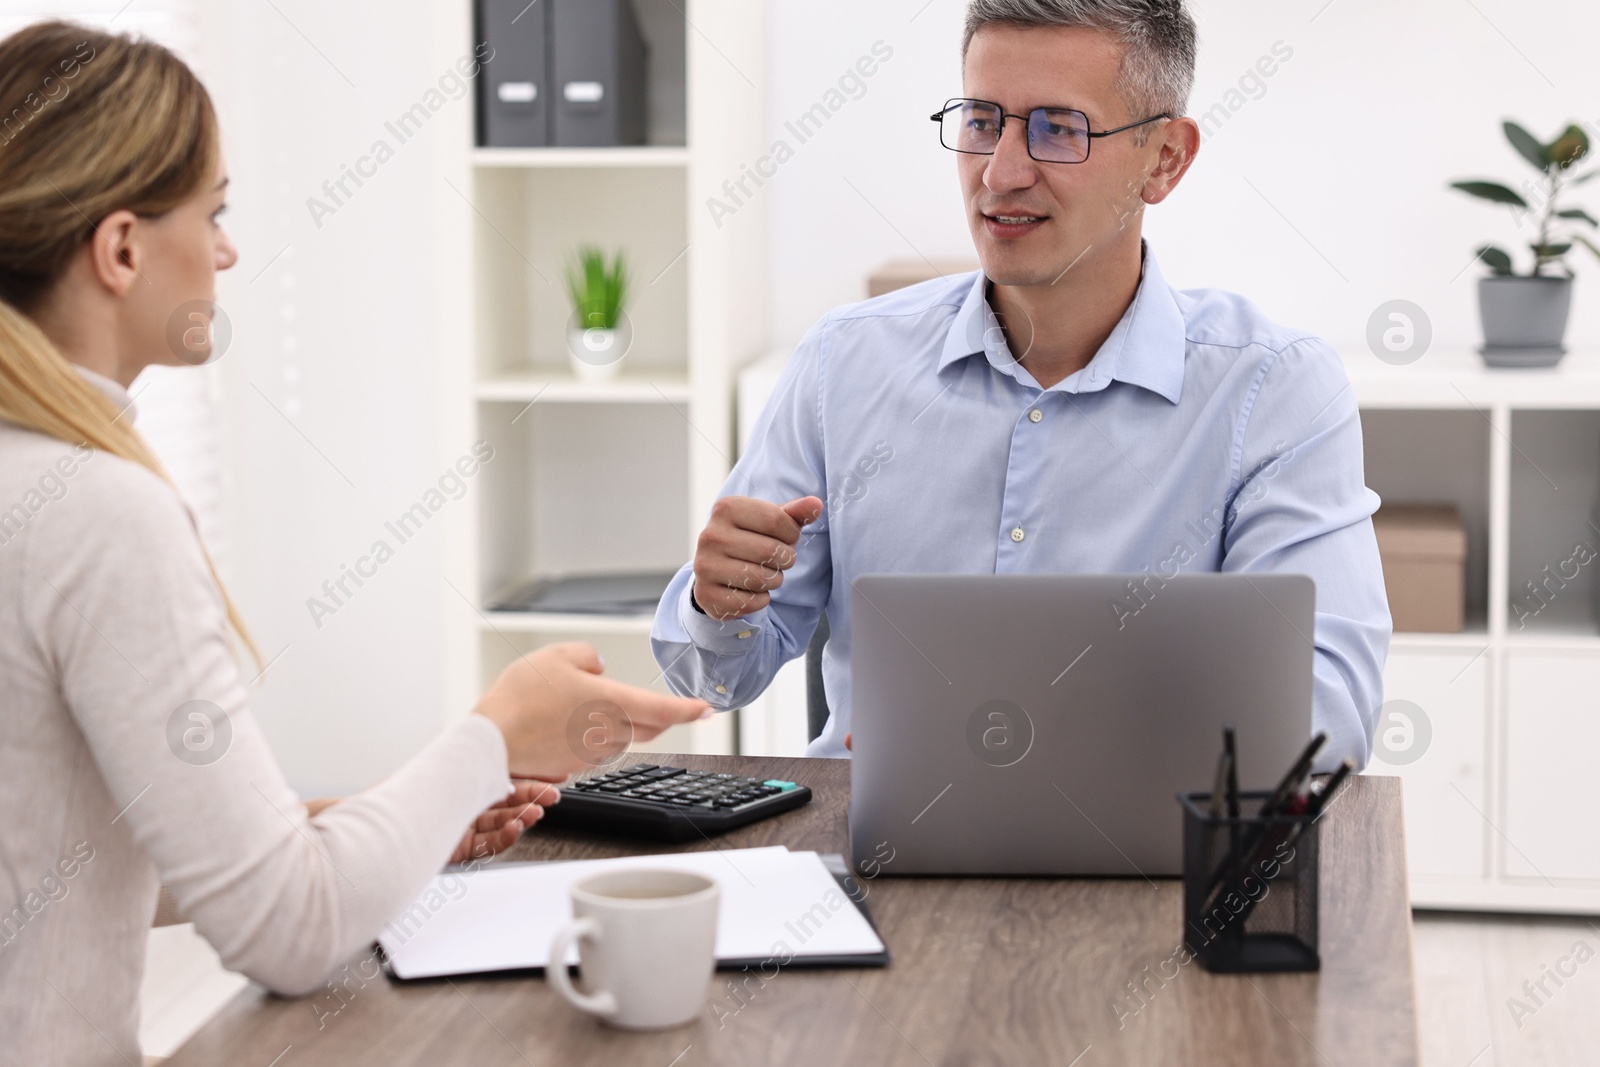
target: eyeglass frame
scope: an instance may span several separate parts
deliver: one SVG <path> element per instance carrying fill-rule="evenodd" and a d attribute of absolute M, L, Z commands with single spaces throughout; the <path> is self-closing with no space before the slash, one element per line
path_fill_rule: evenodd
<path fill-rule="evenodd" d="M 1025 115 L 1006 113 L 1000 103 L 976 98 L 949 98 L 942 109 L 929 117 L 941 126 L 940 145 L 960 154 L 995 155 L 1004 132 L 1006 120 L 1014 118 L 1024 121 L 1028 156 L 1035 161 L 1065 165 L 1074 165 L 1087 162 L 1090 157 L 1094 139 L 1106 137 L 1162 119 L 1171 119 L 1172 114 L 1165 112 L 1108 130 L 1094 131 L 1089 115 L 1080 109 L 1063 107 L 1044 106 L 1033 108 Z M 1082 117 L 1088 142 L 1082 159 L 1073 161 L 1041 159 L 1033 154 L 1032 138 L 1028 134 L 1031 128 L 1032 116 L 1038 112 L 1069 112 Z M 942 126 L 944 117 L 958 105 L 969 103 L 983 104 L 993 107 L 1000 115 L 995 148 L 987 153 L 951 147 L 943 143 Z"/>

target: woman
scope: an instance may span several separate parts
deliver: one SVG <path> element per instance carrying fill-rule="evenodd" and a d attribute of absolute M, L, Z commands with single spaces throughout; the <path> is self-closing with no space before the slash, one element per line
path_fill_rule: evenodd
<path fill-rule="evenodd" d="M 550 785 L 585 765 L 565 739 L 569 716 L 594 700 L 618 705 L 642 739 L 711 711 L 704 703 L 661 696 L 602 678 L 599 659 L 587 645 L 550 646 L 511 665 L 469 715 L 375 789 L 309 812 L 289 790 L 249 710 L 231 639 L 252 647 L 179 498 L 135 428 L 127 387 L 146 365 L 178 362 L 165 337 L 171 311 L 192 300 L 214 300 L 214 271 L 232 267 L 237 253 L 217 223 L 227 182 L 212 103 L 194 74 L 161 46 L 54 21 L 29 27 L 0 42 L 0 812 L 0 1043 L 6 1063 L 83 1065 L 137 1062 L 138 996 L 147 934 L 162 886 L 232 968 L 285 995 L 311 992 L 405 906 L 449 857 L 506 846 L 557 797 Z M 225 721 L 232 738 L 221 760 L 193 759 L 184 732 Z M 508 775 L 537 779 L 512 790 Z"/>

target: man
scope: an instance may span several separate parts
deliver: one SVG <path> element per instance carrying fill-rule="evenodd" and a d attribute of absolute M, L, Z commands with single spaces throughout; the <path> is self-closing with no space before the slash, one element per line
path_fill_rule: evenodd
<path fill-rule="evenodd" d="M 1380 501 L 1364 484 L 1360 416 L 1338 356 L 1319 338 L 1269 322 L 1247 299 L 1218 290 L 1173 291 L 1140 236 L 1144 207 L 1171 196 L 1198 152 L 1199 128 L 1184 112 L 1193 77 L 1196 27 L 1179 0 L 972 0 L 963 48 L 964 95 L 936 113 L 942 144 L 953 149 L 981 272 L 932 281 L 831 312 L 802 338 L 700 538 L 695 557 L 664 594 L 651 635 L 656 656 L 674 690 L 732 709 L 759 695 L 783 663 L 804 651 L 824 609 L 832 628 L 822 664 L 831 716 L 811 755 L 845 756 L 851 719 L 851 584 L 865 573 L 1130 573 L 1129 597 L 1109 609 L 1126 621 L 1179 571 L 1302 572 L 1316 580 L 1313 728 L 1330 734 L 1318 766 L 1349 758 L 1364 767 L 1370 752 L 1391 625 L 1370 517 Z"/>

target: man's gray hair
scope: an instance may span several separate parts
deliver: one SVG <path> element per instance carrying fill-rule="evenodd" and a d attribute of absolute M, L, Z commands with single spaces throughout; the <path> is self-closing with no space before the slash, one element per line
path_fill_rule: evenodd
<path fill-rule="evenodd" d="M 1184 115 L 1194 80 L 1197 49 L 1197 29 L 1182 0 L 971 0 L 968 7 L 961 52 L 963 61 L 974 34 L 985 25 L 1086 27 L 1103 31 L 1118 40 L 1124 49 L 1117 87 L 1134 112 L 1133 121 L 1161 113 L 1176 117 Z M 1142 127 L 1136 132 L 1142 144 L 1151 127 Z"/>

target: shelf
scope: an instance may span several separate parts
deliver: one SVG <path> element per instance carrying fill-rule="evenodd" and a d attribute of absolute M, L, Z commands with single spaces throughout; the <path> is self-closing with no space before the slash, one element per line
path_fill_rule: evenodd
<path fill-rule="evenodd" d="M 523 375 L 505 375 L 480 381 L 475 388 L 476 399 L 484 402 L 555 403 L 688 403 L 691 394 L 688 380 L 678 375 L 648 376 L 624 376 L 604 381 L 584 381 L 570 375 L 545 375 L 531 373 Z"/>
<path fill-rule="evenodd" d="M 1584 630 L 1574 629 L 1569 631 L 1555 630 L 1530 631 L 1508 634 L 1505 640 L 1506 648 L 1520 651 L 1586 652 L 1591 653 L 1600 652 L 1600 634 L 1590 627 Z"/>
<path fill-rule="evenodd" d="M 1595 549 L 1600 540 L 1593 526 L 1593 510 L 1600 492 L 1600 412 L 1580 410 L 1513 411 L 1510 432 L 1511 439 L 1506 624 L 1507 634 L 1536 640 L 1553 636 L 1566 646 L 1573 640 L 1593 642 L 1597 635 L 1595 608 L 1597 591 Z"/>
<path fill-rule="evenodd" d="M 487 621 L 480 623 L 483 629 L 490 632 L 534 634 L 541 633 L 568 633 L 634 635 L 649 635 L 654 616 L 648 614 L 621 616 L 581 613 L 530 613 L 489 611 L 483 614 Z"/>
<path fill-rule="evenodd" d="M 699 213 L 688 209 L 688 170 L 611 167 L 601 169 L 476 167 L 473 184 L 476 291 L 474 329 L 476 382 L 508 375 L 570 378 L 569 328 L 576 320 L 563 280 L 572 254 L 587 244 L 625 253 L 634 293 L 626 308 L 633 339 L 620 373 L 634 377 L 685 377 L 691 364 L 689 337 L 690 277 L 706 256 L 714 259 L 705 241 L 691 249 L 690 225 L 704 225 Z"/>
<path fill-rule="evenodd" d="M 605 148 L 476 148 L 471 151 L 471 162 L 477 167 L 529 169 L 554 168 L 668 167 L 685 168 L 691 156 L 686 146 L 621 146 Z"/>
<path fill-rule="evenodd" d="M 1392 633 L 1390 651 L 1429 650 L 1444 650 L 1467 651 L 1476 654 L 1486 649 L 1491 643 L 1488 627 L 1487 612 L 1483 605 L 1469 603 L 1465 616 L 1463 630 L 1456 632 L 1401 631 Z"/>
<path fill-rule="evenodd" d="M 1457 507 L 1467 539 L 1464 577 L 1467 630 L 1486 631 L 1489 578 L 1491 427 L 1487 419 L 1469 409 L 1366 409 L 1361 414 L 1365 451 L 1366 484 L 1381 496 L 1383 509 L 1411 504 L 1449 503 Z"/>
<path fill-rule="evenodd" d="M 477 432 L 495 448 L 495 458 L 478 477 L 478 589 L 490 604 L 502 592 L 538 576 L 676 571 L 690 555 L 689 452 L 695 436 L 682 408 L 666 403 L 545 403 L 542 398 L 535 403 L 477 403 Z"/>
<path fill-rule="evenodd" d="M 1490 636 L 1481 626 L 1458 632 L 1396 632 L 1391 636 L 1390 652 L 1423 649 L 1443 649 L 1481 651 L 1490 644 Z"/>
<path fill-rule="evenodd" d="M 1495 911 L 1568 915 L 1600 913 L 1600 885 L 1556 880 L 1554 885 L 1546 884 L 1543 880 L 1509 879 L 1502 881 L 1434 878 L 1414 875 L 1411 879 L 1411 896 L 1413 909 L 1436 910 Z"/>
<path fill-rule="evenodd" d="M 1584 622 L 1562 627 L 1552 626 L 1541 629 L 1512 630 L 1495 646 L 1522 651 L 1530 650 L 1600 652 L 1600 635 L 1592 623 Z M 1448 650 L 1482 653 L 1496 641 L 1479 629 L 1453 633 L 1400 632 L 1391 635 L 1390 654 L 1415 651 Z"/>
<path fill-rule="evenodd" d="M 1571 648 L 1600 649 L 1600 631 L 1597 627 L 1591 606 L 1583 597 L 1571 595 L 1557 595 L 1535 613 L 1526 616 L 1526 626 L 1519 626 L 1519 615 L 1515 609 L 1508 611 L 1506 642 L 1512 647 Z M 1520 603 L 1539 605 L 1540 600 L 1525 597 Z M 1562 593 L 1575 592 L 1570 588 Z"/>
<path fill-rule="evenodd" d="M 1485 412 L 1496 404 L 1527 408 L 1600 408 L 1600 350 L 1572 350 L 1556 367 L 1537 369 L 1488 368 L 1472 349 L 1443 349 L 1426 352 L 1416 363 L 1398 366 L 1386 364 L 1367 352 L 1346 353 L 1343 362 L 1361 408 L 1476 408 Z"/>
<path fill-rule="evenodd" d="M 1508 609 L 1506 624 L 1508 638 L 1536 638 L 1548 637 L 1567 638 L 1600 637 L 1589 598 L 1593 593 L 1570 586 L 1557 592 L 1551 599 L 1545 600 L 1523 590 L 1512 590 L 1513 603 Z"/>

